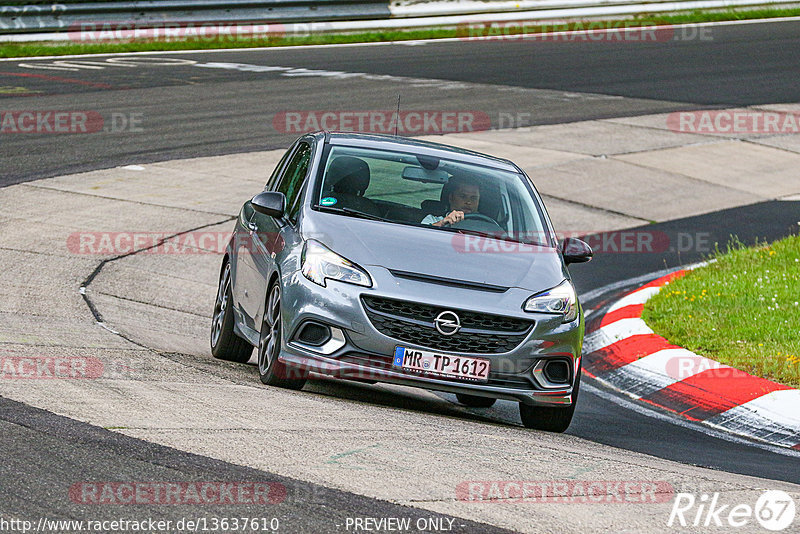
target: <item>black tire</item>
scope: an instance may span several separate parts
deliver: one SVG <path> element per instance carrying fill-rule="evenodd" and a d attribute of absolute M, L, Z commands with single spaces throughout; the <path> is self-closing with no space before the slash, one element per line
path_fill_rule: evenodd
<path fill-rule="evenodd" d="M 258 356 L 258 368 L 261 382 L 267 385 L 296 390 L 300 390 L 305 385 L 307 374 L 301 370 L 289 367 L 278 360 L 281 348 L 282 322 L 280 306 L 281 302 L 281 293 L 279 284 L 275 282 L 267 292 L 267 298 L 259 337 Z"/>
<path fill-rule="evenodd" d="M 459 393 L 455 394 L 460 403 L 466 406 L 476 408 L 488 408 L 494 405 L 497 399 L 492 398 Z"/>
<path fill-rule="evenodd" d="M 230 269 L 230 263 L 226 261 L 221 272 L 219 286 L 212 319 L 211 340 L 211 354 L 217 359 L 241 363 L 246 363 L 252 355 L 253 347 L 248 341 L 238 336 L 234 331 L 234 319 L 231 305 L 232 301 Z"/>
<path fill-rule="evenodd" d="M 580 388 L 580 368 L 576 376 L 576 381 L 572 396 L 572 402 L 570 406 L 566 407 L 533 406 L 520 403 L 519 409 L 522 422 L 526 428 L 561 433 L 566 431 L 570 425 L 574 414 Z"/>

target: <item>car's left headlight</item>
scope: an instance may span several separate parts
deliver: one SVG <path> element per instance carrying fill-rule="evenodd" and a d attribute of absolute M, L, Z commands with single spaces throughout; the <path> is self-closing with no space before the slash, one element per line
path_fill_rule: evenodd
<path fill-rule="evenodd" d="M 523 307 L 524 311 L 563 315 L 563 322 L 571 322 L 577 317 L 578 311 L 577 295 L 572 285 L 569 280 L 566 280 L 556 287 L 533 296 L 526 301 Z"/>
<path fill-rule="evenodd" d="M 327 279 L 336 280 L 367 287 L 372 287 L 371 277 L 360 267 L 335 253 L 317 241 L 307 240 L 304 246 L 301 261 L 301 269 L 304 276 L 310 280 L 324 287 Z"/>

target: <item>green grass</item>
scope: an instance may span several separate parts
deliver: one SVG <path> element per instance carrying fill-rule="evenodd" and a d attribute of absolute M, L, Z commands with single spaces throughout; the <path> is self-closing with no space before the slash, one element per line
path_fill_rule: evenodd
<path fill-rule="evenodd" d="M 748 248 L 738 243 L 733 244 L 728 253 L 716 253 L 716 262 L 693 271 L 667 285 L 645 304 L 643 318 L 654 331 L 674 344 L 684 347 L 696 353 L 755 375 L 795 387 L 800 387 L 800 269 L 800 236 L 794 236 L 769 245 L 763 244 Z"/>
<path fill-rule="evenodd" d="M 292 37 L 276 37 L 245 39 L 191 39 L 176 41 L 148 41 L 93 43 L 36 42 L 32 43 L 0 43 L 0 57 L 17 57 L 151 51 L 174 51 L 203 49 L 269 47 L 320 44 L 336 44 L 464 37 L 468 36 L 466 28 L 453 28 L 441 29 L 430 29 L 381 31 L 347 34 L 321 34 Z M 698 11 L 670 14 L 650 14 L 629 19 L 624 26 L 628 26 L 633 21 L 644 25 L 661 24 L 676 24 L 731 20 L 743 20 L 800 16 L 800 8 L 774 9 L 765 8 L 716 11 Z M 525 31 L 531 33 L 554 30 L 551 24 L 540 26 L 525 26 Z M 587 21 L 571 23 L 571 27 L 586 29 Z M 614 22 L 593 20 L 593 24 L 613 26 Z M 522 31 L 509 29 L 508 36 Z M 564 25 L 558 24 L 557 29 L 566 29 Z"/>

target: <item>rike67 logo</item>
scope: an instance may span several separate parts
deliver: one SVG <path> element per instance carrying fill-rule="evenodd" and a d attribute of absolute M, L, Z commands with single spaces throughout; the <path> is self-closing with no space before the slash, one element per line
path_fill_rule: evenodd
<path fill-rule="evenodd" d="M 796 512 L 795 502 L 788 493 L 778 490 L 770 490 L 763 493 L 753 506 L 746 503 L 723 503 L 719 493 L 696 495 L 692 493 L 677 493 L 667 524 L 668 526 L 693 527 L 731 527 L 738 528 L 748 526 L 756 522 L 769 531 L 784 531 L 793 524 Z"/>

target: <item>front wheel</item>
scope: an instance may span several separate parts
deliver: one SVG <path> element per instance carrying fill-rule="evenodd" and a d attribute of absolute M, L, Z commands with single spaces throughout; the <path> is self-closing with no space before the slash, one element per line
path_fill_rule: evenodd
<path fill-rule="evenodd" d="M 281 348 L 282 325 L 281 310 L 281 293 L 279 284 L 276 282 L 269 291 L 264 313 L 259 339 L 258 354 L 258 368 L 261 382 L 267 385 L 297 390 L 302 389 L 306 381 L 306 374 L 299 370 L 289 368 L 278 360 Z"/>
<path fill-rule="evenodd" d="M 253 349 L 252 345 L 247 341 L 239 337 L 234 331 L 234 321 L 232 305 L 231 278 L 231 268 L 230 263 L 226 261 L 221 273 L 218 290 L 213 313 L 211 334 L 210 338 L 212 355 L 218 359 L 240 363 L 245 363 L 250 359 Z"/>
<path fill-rule="evenodd" d="M 527 428 L 561 433 L 567 430 L 571 423 L 574 414 L 580 387 L 580 369 L 576 375 L 576 380 L 572 395 L 572 402 L 569 407 L 533 406 L 520 403 L 520 414 L 523 425 Z"/>

